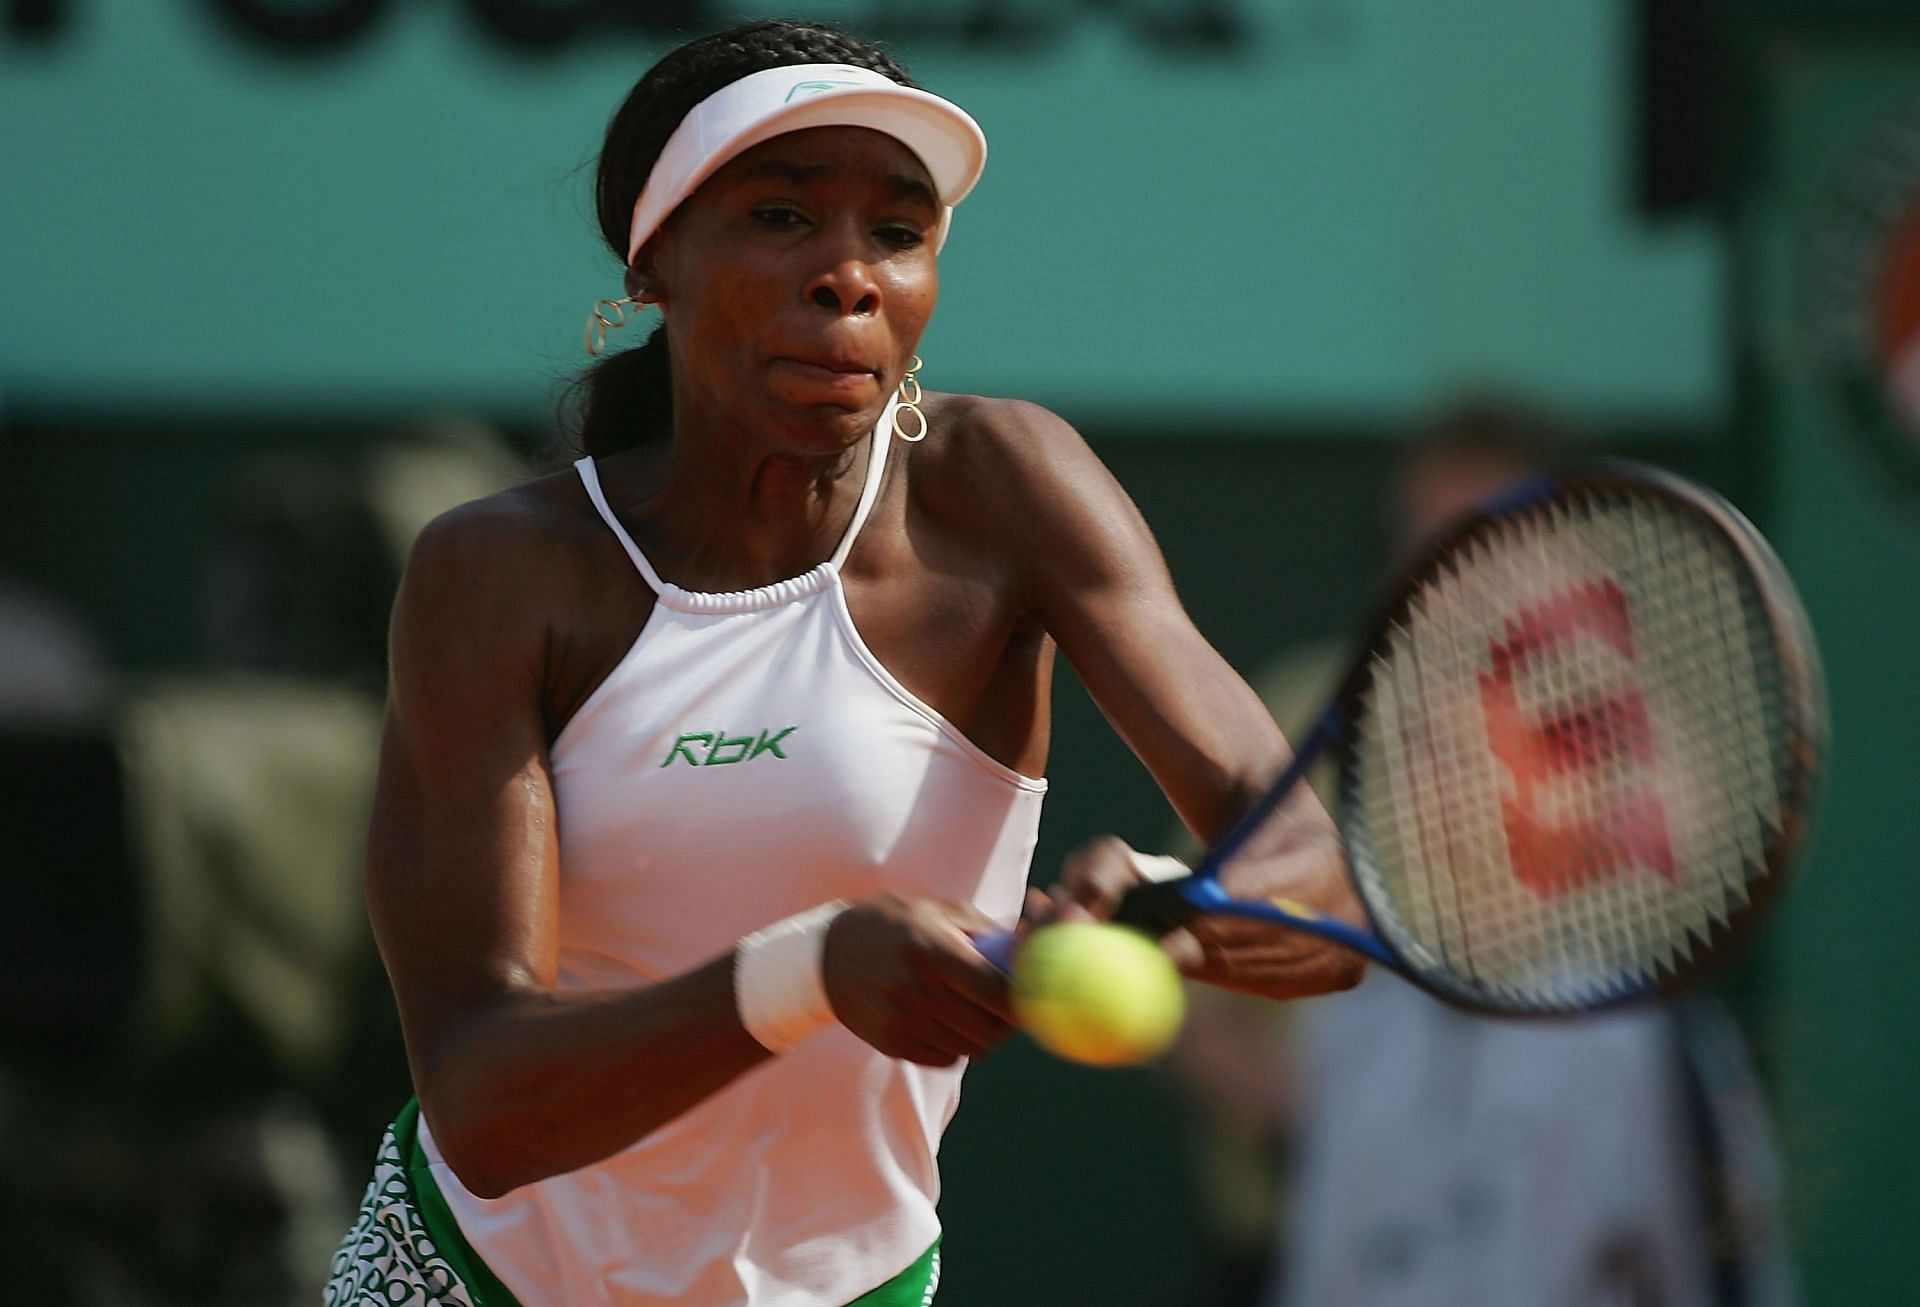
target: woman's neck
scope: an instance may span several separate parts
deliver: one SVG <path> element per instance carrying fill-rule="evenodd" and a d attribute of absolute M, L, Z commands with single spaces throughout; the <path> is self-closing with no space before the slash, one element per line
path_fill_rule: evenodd
<path fill-rule="evenodd" d="M 848 448 L 820 452 L 779 449 L 740 426 L 677 415 L 672 439 L 634 451 L 633 466 L 617 470 L 614 504 L 657 569 L 684 588 L 707 591 L 747 589 L 797 576 L 830 557 L 849 526 L 863 488 L 871 446 L 867 438 Z"/>

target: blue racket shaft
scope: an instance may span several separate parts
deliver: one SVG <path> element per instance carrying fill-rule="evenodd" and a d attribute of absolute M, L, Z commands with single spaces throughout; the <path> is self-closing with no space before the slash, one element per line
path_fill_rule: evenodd
<path fill-rule="evenodd" d="M 1320 914 L 1304 905 L 1285 900 L 1243 900 L 1230 895 L 1218 884 L 1218 874 L 1281 804 L 1341 732 L 1343 721 L 1338 705 L 1328 709 L 1279 777 L 1241 816 L 1207 854 L 1191 876 L 1137 885 L 1126 893 L 1113 920 L 1160 937 L 1199 913 L 1232 915 L 1272 922 L 1329 940 L 1400 971 L 1405 968 L 1375 935 L 1363 928 Z M 1009 931 L 976 938 L 976 948 L 999 969 L 1010 972 L 1015 936 Z"/>
<path fill-rule="evenodd" d="M 1218 875 L 1289 796 L 1345 726 L 1338 705 L 1328 708 L 1276 781 L 1251 805 L 1208 852 L 1190 876 L 1135 886 L 1126 893 L 1113 920 L 1161 935 L 1181 925 L 1196 913 L 1231 915 L 1272 922 L 1334 942 L 1400 971 L 1403 965 L 1371 931 L 1325 915 L 1299 903 L 1283 899 L 1246 900 L 1232 896 L 1219 884 Z"/>

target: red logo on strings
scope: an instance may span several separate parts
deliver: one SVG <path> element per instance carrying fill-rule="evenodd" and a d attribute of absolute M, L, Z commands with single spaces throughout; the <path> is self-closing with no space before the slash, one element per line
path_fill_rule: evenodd
<path fill-rule="evenodd" d="M 1657 752 L 1645 697 L 1634 687 L 1565 703 L 1543 717 L 1528 717 L 1518 702 L 1514 683 L 1532 661 L 1581 638 L 1602 641 L 1629 662 L 1635 658 L 1632 622 L 1625 595 L 1616 583 L 1604 578 L 1577 585 L 1548 600 L 1520 610 L 1489 645 L 1491 669 L 1479 675 L 1480 697 L 1492 750 L 1514 778 L 1514 792 L 1500 800 L 1512 871 L 1528 888 L 1544 896 L 1569 891 L 1641 866 L 1674 881 L 1676 868 L 1664 807 L 1651 785 L 1624 795 L 1598 815 L 1553 819 L 1541 812 L 1542 793 L 1560 778 L 1575 777 L 1582 771 L 1654 762 Z"/>

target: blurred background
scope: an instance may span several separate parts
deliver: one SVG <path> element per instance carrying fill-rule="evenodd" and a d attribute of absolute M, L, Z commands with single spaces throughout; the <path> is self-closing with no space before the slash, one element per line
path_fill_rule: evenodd
<path fill-rule="evenodd" d="M 1735 1213 L 1753 1256 L 1714 1241 L 1716 1301 L 1906 1302 L 1920 1278 L 1919 1119 L 1906 1100 L 1920 1057 L 1904 964 L 1920 898 L 1909 837 L 1920 737 L 1920 5 L 1889 0 L 912 0 L 821 0 L 804 11 L 885 43 L 986 127 L 993 157 L 942 258 L 943 304 L 922 350 L 928 387 L 1022 396 L 1054 407 L 1086 433 L 1153 522 L 1198 624 L 1248 675 L 1268 678 L 1351 631 L 1404 532 L 1405 449 L 1461 404 L 1544 416 L 1583 448 L 1622 452 L 1703 478 L 1756 518 L 1795 572 L 1825 648 L 1835 724 L 1831 777 L 1805 876 L 1759 947 L 1720 983 L 1713 1036 L 1685 1036 L 1675 1096 L 1709 1158 L 1682 1208 Z M 564 456 L 556 415 L 590 305 L 620 282 L 589 221 L 590 161 L 607 117 L 645 67 L 679 39 L 764 11 L 713 0 L 0 0 L 0 1283 L 5 1301 L 90 1304 L 312 1302 L 385 1122 L 409 1093 L 390 1001 L 370 947 L 356 880 L 380 712 L 384 618 L 409 540 L 431 515 Z M 1294 1102 L 1303 1039 L 1286 1020 L 1213 1012 L 1168 1067 L 1094 1074 L 1013 1044 L 976 1067 L 946 1146 L 947 1305 L 1279 1303 L 1318 1136 Z M 1075 842 L 1107 829 L 1152 849 L 1170 840 L 1167 807 L 1070 676 L 1062 675 L 1040 883 Z M 1388 1278 L 1423 1265 L 1418 1231 L 1373 1257 Z M 1438 1302 L 1415 1273 L 1379 1301 Z"/>

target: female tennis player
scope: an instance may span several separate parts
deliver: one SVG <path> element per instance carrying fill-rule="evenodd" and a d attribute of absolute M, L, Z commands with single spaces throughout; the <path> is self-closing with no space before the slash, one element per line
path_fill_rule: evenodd
<path fill-rule="evenodd" d="M 763 21 L 690 42 L 647 72 L 610 123 L 598 167 L 599 222 L 626 269 L 626 299 L 598 307 L 594 341 L 640 304 L 663 317 L 645 345 L 609 355 L 587 376 L 578 467 L 464 507 L 432 524 L 414 548 L 393 617 L 391 694 L 366 879 L 375 931 L 398 999 L 417 1098 L 385 1139 L 360 1220 L 335 1259 L 331 1303 L 923 1304 L 937 1281 L 936 1152 L 967 1060 L 1008 1033 L 1006 982 L 970 942 L 1018 918 L 1044 792 L 1050 670 L 1058 647 L 1202 840 L 1217 834 L 1279 768 L 1287 747 L 1258 701 L 1189 623 L 1143 521 L 1082 440 L 1060 419 L 1029 404 L 920 390 L 915 352 L 936 302 L 939 248 L 986 155 L 979 127 L 877 50 L 825 27 Z M 1171 944 L 1192 974 L 1273 994 L 1311 994 L 1356 980 L 1352 955 L 1291 932 L 1230 927 Z M 1294 843 L 1265 873 L 1295 899 L 1350 912 L 1330 822 L 1307 801 Z M 1128 877 L 1124 846 L 1109 840 L 1080 855 L 1078 884 Z"/>

